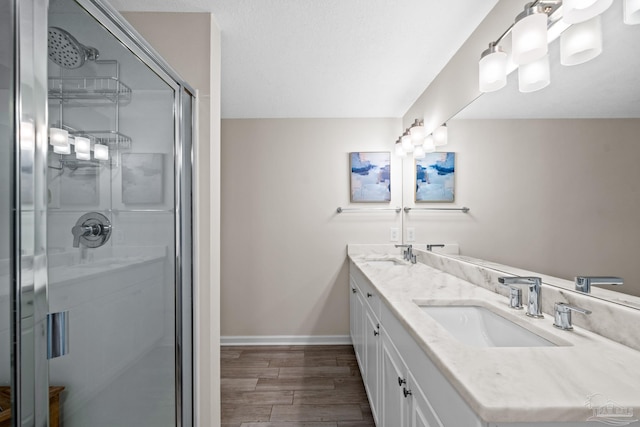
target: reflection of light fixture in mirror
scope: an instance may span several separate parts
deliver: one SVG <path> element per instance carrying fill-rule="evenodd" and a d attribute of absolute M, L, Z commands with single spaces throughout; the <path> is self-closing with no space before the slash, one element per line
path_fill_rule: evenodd
<path fill-rule="evenodd" d="M 525 6 L 525 10 L 517 16 L 515 23 L 512 29 L 512 59 L 514 63 L 519 65 L 529 63 L 537 60 L 547 54 L 548 50 L 547 29 L 548 16 L 540 6 L 533 6 L 533 8 L 530 3 Z"/>
<path fill-rule="evenodd" d="M 402 146 L 402 143 L 400 138 L 398 138 L 398 139 L 395 143 L 395 154 L 400 157 L 404 157 L 406 154 Z"/>
<path fill-rule="evenodd" d="M 569 66 L 581 64 L 594 58 L 602 52 L 602 39 L 601 20 L 599 15 L 589 20 L 571 26 L 561 34 L 561 64 Z"/>
<path fill-rule="evenodd" d="M 94 147 L 94 158 L 100 160 L 108 160 L 109 158 L 109 149 L 107 145 L 99 144 L 95 144 Z"/>
<path fill-rule="evenodd" d="M 609 8 L 613 2 L 613 0 L 563 0 L 562 4 L 563 8 L 563 15 L 562 20 L 570 24 L 577 24 L 591 19 L 599 15 Z"/>
<path fill-rule="evenodd" d="M 417 145 L 415 147 L 413 155 L 415 159 L 423 159 L 425 156 L 425 151 L 422 145 Z"/>
<path fill-rule="evenodd" d="M 401 138 L 403 150 L 407 153 L 412 152 L 414 148 L 413 141 L 412 143 L 412 138 L 408 129 L 403 133 L 403 134 Z"/>
<path fill-rule="evenodd" d="M 54 145 L 53 147 L 53 151 L 58 154 L 70 154 L 71 152 L 71 147 L 70 140 L 73 138 L 69 138 L 66 144 L 64 145 Z"/>
<path fill-rule="evenodd" d="M 90 159 L 90 140 L 85 137 L 81 137 L 75 136 L 75 144 L 76 158 L 83 160 L 87 160 Z"/>
<path fill-rule="evenodd" d="M 436 147 L 446 145 L 448 142 L 448 130 L 446 124 L 444 124 L 440 126 L 433 132 L 434 144 Z"/>
<path fill-rule="evenodd" d="M 424 126 L 424 122 L 416 118 L 414 122 L 411 126 L 409 130 L 414 145 L 420 145 L 423 141 L 426 136 L 426 130 Z"/>
<path fill-rule="evenodd" d="M 500 89 L 506 85 L 507 79 L 507 54 L 503 51 L 501 47 L 493 43 L 489 43 L 489 48 L 482 53 L 479 63 L 479 87 L 481 92 L 491 92 Z"/>
<path fill-rule="evenodd" d="M 640 24 L 640 0 L 624 0 L 624 23 L 630 25 L 635 25 Z"/>
<path fill-rule="evenodd" d="M 536 91 L 542 89 L 550 84 L 550 73 L 549 58 L 547 54 L 543 58 L 528 64 L 520 65 L 518 70 L 519 90 L 524 93 Z"/>
<path fill-rule="evenodd" d="M 58 128 L 51 127 L 49 130 L 49 141 L 50 145 L 54 146 L 65 146 L 69 144 L 69 136 L 68 131 Z"/>
<path fill-rule="evenodd" d="M 423 146 L 423 148 L 426 154 L 427 153 L 434 152 L 436 148 L 434 138 L 432 134 L 429 134 L 425 139 Z"/>

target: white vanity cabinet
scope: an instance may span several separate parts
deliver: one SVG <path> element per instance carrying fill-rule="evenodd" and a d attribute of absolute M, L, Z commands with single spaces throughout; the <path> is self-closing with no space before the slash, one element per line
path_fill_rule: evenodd
<path fill-rule="evenodd" d="M 357 357 L 374 419 L 378 427 L 439 427 L 454 426 L 477 427 L 486 426 L 471 410 L 422 351 L 379 296 L 369 281 L 355 265 L 350 265 L 350 318 L 351 322 L 350 329 L 355 352 Z M 439 409 L 434 409 L 434 400 L 440 404 Z"/>
<path fill-rule="evenodd" d="M 362 375 L 374 419 L 377 423 L 379 416 L 380 388 L 380 356 L 381 352 L 380 327 L 380 300 L 374 291 L 372 286 L 358 270 L 353 268 L 350 275 L 351 296 L 350 313 L 351 324 L 350 329 L 356 355 Z"/>

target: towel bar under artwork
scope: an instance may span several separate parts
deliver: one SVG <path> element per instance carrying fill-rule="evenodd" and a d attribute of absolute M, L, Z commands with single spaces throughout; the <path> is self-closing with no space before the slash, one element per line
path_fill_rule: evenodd
<path fill-rule="evenodd" d="M 415 202 L 454 202 L 455 155 L 453 152 L 435 152 L 433 153 L 427 153 L 423 159 L 416 159 L 415 168 L 416 185 L 415 186 Z"/>
<path fill-rule="evenodd" d="M 390 166 L 391 156 L 390 152 L 352 152 L 350 155 L 350 202 L 390 202 L 391 198 Z"/>

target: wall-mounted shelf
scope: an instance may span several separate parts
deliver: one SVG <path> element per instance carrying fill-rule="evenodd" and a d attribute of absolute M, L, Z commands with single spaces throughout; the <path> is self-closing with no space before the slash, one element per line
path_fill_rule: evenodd
<path fill-rule="evenodd" d="M 128 136 L 117 131 L 109 130 L 69 130 L 70 135 L 76 136 L 80 136 L 88 138 L 94 143 L 97 143 L 107 145 L 112 149 L 129 149 L 131 146 L 132 139 Z"/>
<path fill-rule="evenodd" d="M 85 105 L 89 103 L 94 104 L 102 104 L 127 103 L 131 100 L 132 92 L 130 88 L 115 77 L 50 77 L 48 80 L 48 94 L 50 100 L 61 101 L 66 104 L 72 104 Z"/>

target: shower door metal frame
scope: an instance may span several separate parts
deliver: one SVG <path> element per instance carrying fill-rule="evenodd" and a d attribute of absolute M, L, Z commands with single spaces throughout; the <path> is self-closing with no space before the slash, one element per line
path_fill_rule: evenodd
<path fill-rule="evenodd" d="M 11 307 L 12 313 L 12 409 L 14 426 L 27 427 L 46 427 L 48 423 L 48 364 L 46 358 L 46 317 L 48 310 L 48 297 L 46 239 L 46 160 L 48 146 L 47 135 L 47 52 L 48 0 L 9 0 L 13 6 L 15 31 L 14 91 L 15 116 L 14 125 L 15 167 L 13 172 L 12 211 Z M 193 347 L 192 192 L 193 150 L 195 110 L 195 92 L 125 20 L 108 4 L 100 0 L 74 0 L 166 83 L 174 92 L 174 180 L 175 221 L 174 232 L 175 254 L 175 405 L 177 427 L 192 427 L 194 423 L 194 360 Z M 191 98 L 191 121 L 185 122 L 183 107 L 186 96 Z M 186 127 L 191 128 L 191 139 L 186 139 Z"/>

